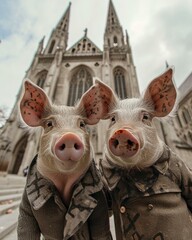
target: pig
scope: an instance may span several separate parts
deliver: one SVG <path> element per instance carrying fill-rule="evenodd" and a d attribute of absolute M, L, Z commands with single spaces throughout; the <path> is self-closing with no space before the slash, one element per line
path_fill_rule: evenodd
<path fill-rule="evenodd" d="M 155 127 L 155 119 L 164 119 L 175 111 L 176 103 L 177 93 L 173 80 L 173 73 L 174 69 L 170 67 L 162 74 L 154 79 L 148 86 L 140 98 L 135 98 L 120 100 L 115 94 L 112 89 L 103 83 L 100 89 L 100 99 L 102 99 L 103 110 L 101 118 L 110 121 L 109 127 L 106 132 L 106 137 L 104 151 L 104 155 L 100 162 L 100 167 L 104 181 L 110 192 L 113 204 L 113 210 L 116 228 L 116 234 L 117 240 L 174 240 L 187 240 L 192 239 L 192 171 L 160 138 Z"/>
<path fill-rule="evenodd" d="M 64 106 L 59 106 L 52 104 L 45 91 L 33 83 L 29 79 L 24 82 L 25 89 L 20 104 L 20 115 L 25 124 L 32 128 L 42 127 L 42 134 L 40 138 L 39 150 L 37 156 L 33 159 L 28 171 L 27 180 L 19 210 L 18 226 L 17 230 L 18 234 L 18 240 L 39 240 L 43 235 L 44 239 L 61 240 L 111 240 L 107 202 L 99 172 L 96 167 L 94 160 L 94 154 L 86 124 L 92 125 L 97 123 L 101 117 L 102 113 L 99 108 L 101 103 L 98 100 L 98 83 L 93 86 L 82 96 L 80 100 L 74 107 Z"/>

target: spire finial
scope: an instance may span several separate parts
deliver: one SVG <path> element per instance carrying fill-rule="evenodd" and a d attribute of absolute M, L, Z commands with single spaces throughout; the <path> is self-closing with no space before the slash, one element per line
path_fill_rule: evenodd
<path fill-rule="evenodd" d="M 84 37 L 87 37 L 87 34 L 88 30 L 89 29 L 85 28 L 84 33 Z"/>
<path fill-rule="evenodd" d="M 129 31 L 125 30 L 126 38 L 126 42 L 128 46 L 129 43 L 129 37 L 128 32 Z"/>
<path fill-rule="evenodd" d="M 38 46 L 37 53 L 40 54 L 42 53 L 44 46 L 44 42 L 45 36 L 43 36 L 43 37 L 40 41 Z"/>
<path fill-rule="evenodd" d="M 39 43 L 42 44 L 44 43 L 45 35 L 44 35 L 40 41 Z"/>
<path fill-rule="evenodd" d="M 165 61 L 166 67 L 167 68 L 169 68 L 169 64 L 168 64 L 167 60 Z"/>

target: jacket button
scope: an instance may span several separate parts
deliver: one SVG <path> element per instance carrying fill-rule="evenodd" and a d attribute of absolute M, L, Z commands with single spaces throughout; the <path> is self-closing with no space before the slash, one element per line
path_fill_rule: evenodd
<path fill-rule="evenodd" d="M 120 212 L 123 213 L 127 212 L 126 211 L 126 210 L 125 206 L 121 206 L 120 208 Z"/>
<path fill-rule="evenodd" d="M 148 209 L 150 212 L 153 208 L 153 205 L 152 204 L 148 204 Z"/>

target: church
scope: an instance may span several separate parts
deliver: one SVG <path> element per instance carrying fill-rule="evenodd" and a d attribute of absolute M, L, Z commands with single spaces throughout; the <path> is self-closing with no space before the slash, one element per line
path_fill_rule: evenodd
<path fill-rule="evenodd" d="M 128 35 L 127 31 L 124 31 L 121 25 L 112 0 L 109 0 L 106 25 L 104 31 L 103 50 L 99 49 L 94 41 L 89 39 L 87 29 L 84 32 L 82 37 L 72 46 L 68 46 L 69 25 L 72 6 L 70 4 L 53 30 L 45 47 L 44 44 L 44 38 L 40 41 L 31 64 L 24 78 L 28 78 L 44 90 L 48 95 L 52 102 L 58 105 L 65 105 L 72 106 L 93 83 L 93 78 L 97 77 L 112 88 L 121 99 L 140 96 L 137 76 Z M 0 146 L 0 171 L 5 171 L 9 173 L 23 175 L 23 169 L 27 167 L 38 151 L 38 147 L 41 130 L 33 132 L 26 130 L 19 120 L 18 107 L 18 102 L 22 93 L 22 81 L 21 86 L 16 103 L 6 123 L 1 131 Z M 98 125 L 90 127 L 90 134 L 95 149 L 96 159 L 102 158 L 103 147 L 103 143 L 105 139 L 104 133 L 107 126 L 107 121 L 101 121 Z M 157 123 L 158 132 L 169 146 L 175 148 L 171 139 L 176 137 L 174 132 L 174 128 L 161 123 Z M 182 156 L 188 155 L 180 149 L 179 150 Z"/>

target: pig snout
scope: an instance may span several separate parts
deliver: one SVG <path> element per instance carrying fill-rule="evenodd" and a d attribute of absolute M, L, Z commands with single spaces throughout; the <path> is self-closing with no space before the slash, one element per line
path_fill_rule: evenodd
<path fill-rule="evenodd" d="M 69 160 L 73 161 L 77 161 L 80 160 L 84 153 L 84 146 L 81 140 L 76 134 L 72 133 L 67 133 L 63 135 L 55 144 L 54 150 L 55 154 L 59 160 L 64 161 Z"/>
<path fill-rule="evenodd" d="M 128 130 L 124 129 L 118 129 L 109 140 L 109 148 L 112 153 L 116 156 L 125 157 L 131 157 L 135 155 L 138 151 L 140 146 L 139 142 Z"/>

